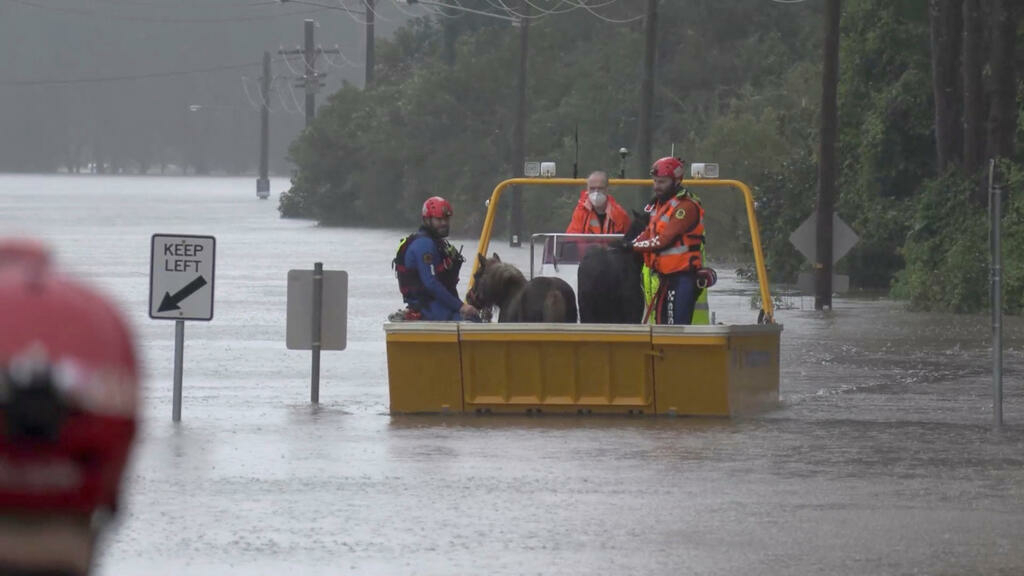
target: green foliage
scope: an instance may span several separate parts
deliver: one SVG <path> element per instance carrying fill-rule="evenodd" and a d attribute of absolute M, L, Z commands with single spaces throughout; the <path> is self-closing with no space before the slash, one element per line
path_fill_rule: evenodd
<path fill-rule="evenodd" d="M 788 240 L 789 236 L 814 210 L 817 178 L 817 164 L 810 155 L 805 154 L 783 162 L 777 169 L 765 171 L 759 180 L 760 184 L 754 191 L 761 240 L 765 253 L 766 264 L 773 282 L 795 282 L 797 274 L 805 265 L 805 259 Z"/>
<path fill-rule="evenodd" d="M 330 98 L 315 122 L 291 147 L 291 158 L 298 167 L 291 191 L 281 197 L 281 215 L 314 218 L 323 224 L 415 226 L 423 198 L 437 193 L 448 197 L 456 207 L 455 232 L 474 235 L 480 228 L 492 187 L 522 169 L 511 161 L 516 106 L 519 29 L 490 18 L 436 21 L 421 19 L 405 25 L 388 41 L 378 42 L 377 86 L 364 92 L 348 86 Z M 985 211 L 966 204 L 969 183 L 955 173 L 936 179 L 927 0 L 848 0 L 843 3 L 840 50 L 837 213 L 861 236 L 858 245 L 836 265 L 859 288 L 890 289 L 919 309 L 978 310 L 987 298 Z M 655 108 L 651 135 L 654 157 L 674 152 L 689 161 L 718 161 L 723 177 L 745 181 L 754 189 L 762 244 L 773 280 L 791 281 L 810 264 L 789 244 L 789 236 L 816 205 L 821 93 L 821 6 L 814 2 L 795 5 L 731 0 L 690 0 L 685 10 L 660 10 Z M 619 172 L 618 147 L 635 148 L 643 51 L 642 24 L 616 25 L 601 21 L 583 10 L 531 22 L 528 91 L 527 158 L 557 161 L 560 176 L 570 176 L 576 152 L 573 133 L 579 131 L 579 176 L 596 169 Z M 710 260 L 749 259 L 750 243 L 743 198 L 737 193 L 697 190 L 705 205 Z M 563 230 L 578 196 L 576 189 L 545 193 L 523 189 L 526 233 Z M 1024 206 L 1014 198 L 1006 206 L 1006 253 L 1024 251 Z M 1024 308 L 1024 264 L 1013 261 L 1006 266 L 1007 309 Z M 649 195 L 648 189 L 615 193 L 626 208 L 637 208 Z M 1024 169 L 1007 163 L 1011 187 L 1024 185 Z M 647 173 L 634 156 L 624 166 L 629 177 Z M 503 232 L 510 202 L 505 197 L 496 230 Z M 1024 138 L 1024 113 L 1017 136 Z"/>
<path fill-rule="evenodd" d="M 494 22 L 464 27 L 451 47 L 453 58 L 444 57 L 452 30 L 422 18 L 399 30 L 392 40 L 379 42 L 377 85 L 364 93 L 347 86 L 329 99 L 314 123 L 291 145 L 290 158 L 299 168 L 279 207 L 283 217 L 311 217 L 326 225 L 351 224 L 405 226 L 415 224 L 423 197 L 444 194 L 456 207 L 455 232 L 469 235 L 479 230 L 485 210 L 484 202 L 497 182 L 519 171 L 510 162 L 515 109 L 518 29 Z M 815 69 L 806 52 L 817 34 L 812 10 L 790 11 L 784 18 L 774 6 L 760 6 L 751 12 L 738 4 L 723 11 L 717 2 L 699 2 L 686 18 L 667 10 L 662 28 L 676 32 L 662 35 L 654 139 L 656 155 L 666 154 L 674 142 L 678 154 L 690 160 L 719 161 L 727 176 L 752 180 L 767 168 L 779 166 L 797 150 L 806 152 L 817 105 L 805 92 L 816 90 Z M 560 175 L 570 176 L 575 158 L 574 130 L 579 130 L 579 176 L 599 168 L 618 173 L 620 147 L 634 148 L 643 44 L 642 26 L 612 25 L 579 11 L 531 23 L 528 93 L 527 157 L 557 161 Z M 737 251 L 746 233 L 744 206 L 738 194 L 706 198 L 714 254 L 725 255 Z M 564 230 L 579 190 L 546 193 L 525 189 L 526 232 Z M 639 208 L 648 191 L 620 191 L 616 195 L 627 208 Z M 502 231 L 509 202 L 505 200 L 497 228 Z M 627 176 L 647 171 L 631 164 Z"/>
<path fill-rule="evenodd" d="M 988 291 L 988 264 L 987 226 L 985 210 L 969 203 L 966 199 L 974 183 L 952 171 L 943 177 L 928 182 L 924 186 L 904 249 L 906 268 L 899 273 L 893 292 L 895 296 L 907 299 L 914 310 L 947 310 L 957 312 L 976 312 L 983 307 Z"/>
<path fill-rule="evenodd" d="M 1021 314 L 1024 310 L 1024 258 L 1020 258 L 1019 254 L 1024 254 L 1024 198 L 1020 197 L 1024 189 L 1024 165 L 1004 163 L 1001 167 L 1006 176 L 1006 184 L 1003 188 L 1004 215 L 1002 221 L 1002 287 L 1004 298 L 1003 305 L 1005 311 L 1014 314 Z"/>
<path fill-rule="evenodd" d="M 861 240 L 838 265 L 839 270 L 849 274 L 853 283 L 864 288 L 887 289 L 904 263 L 901 249 L 909 231 L 907 213 L 913 210 L 913 202 L 924 179 L 934 174 L 933 115 L 928 38 L 927 3 L 923 0 L 854 0 L 845 5 L 842 22 L 843 30 L 839 91 L 840 119 L 839 155 L 841 160 L 839 213 L 858 234 Z"/>

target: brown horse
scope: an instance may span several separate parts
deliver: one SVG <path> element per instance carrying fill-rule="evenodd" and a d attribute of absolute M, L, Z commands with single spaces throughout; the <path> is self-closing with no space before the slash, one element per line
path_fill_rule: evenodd
<path fill-rule="evenodd" d="M 467 303 L 483 311 L 497 305 L 499 309 L 498 322 L 543 322 L 576 323 L 578 316 L 575 294 L 570 285 L 563 280 L 552 277 L 537 277 L 527 282 L 521 271 L 510 264 L 502 262 L 496 252 L 489 260 L 478 255 L 479 265 L 474 277 L 474 286 L 467 294 Z"/>

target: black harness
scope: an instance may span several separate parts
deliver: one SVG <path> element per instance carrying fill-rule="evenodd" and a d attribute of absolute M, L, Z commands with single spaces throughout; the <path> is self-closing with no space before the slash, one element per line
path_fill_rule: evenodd
<path fill-rule="evenodd" d="M 435 248 L 442 261 L 433 263 L 435 274 L 440 282 L 451 294 L 457 298 L 457 286 L 460 271 L 465 259 L 460 252 L 444 239 L 435 236 L 427 229 L 421 227 L 418 231 L 401 240 L 395 259 L 391 262 L 398 280 L 400 291 L 406 303 L 421 306 L 428 304 L 433 298 L 422 283 L 416 266 L 405 266 L 405 259 L 408 248 L 414 240 L 421 236 L 429 238 L 434 242 Z"/>

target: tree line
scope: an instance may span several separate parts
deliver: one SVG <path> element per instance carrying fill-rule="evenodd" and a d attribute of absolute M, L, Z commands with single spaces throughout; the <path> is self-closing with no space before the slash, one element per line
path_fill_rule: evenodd
<path fill-rule="evenodd" d="M 1006 255 L 1024 247 L 1024 214 L 1015 194 L 1024 182 L 1024 120 L 1018 112 L 1024 99 L 1024 56 L 1020 6 L 1012 0 L 843 0 L 841 16 L 837 211 L 860 234 L 861 242 L 837 266 L 857 287 L 890 291 L 916 307 L 970 311 L 984 307 L 987 296 L 987 231 L 985 205 L 987 158 L 999 159 L 999 180 L 1011 191 L 1004 221 Z M 459 233 L 478 232 L 493 184 L 522 170 L 509 162 L 515 109 L 518 30 L 504 22 L 469 17 L 412 20 L 389 41 L 378 42 L 377 83 L 369 91 L 343 85 L 289 149 L 297 169 L 290 190 L 280 198 L 282 216 L 312 218 L 325 225 L 415 226 L 422 199 L 442 193 L 455 202 Z M 655 157 L 674 151 L 689 161 L 719 161 L 724 177 L 741 179 L 754 186 L 763 241 L 774 280 L 788 281 L 809 265 L 788 242 L 788 236 L 815 208 L 821 92 L 822 7 L 816 2 L 789 4 L 743 0 L 691 0 L 659 3 L 655 101 L 651 135 Z M 619 172 L 618 148 L 636 143 L 643 46 L 643 22 L 619 24 L 575 12 L 530 23 L 527 157 L 556 161 L 563 176 L 578 156 L 581 175 L 598 168 Z M 746 254 L 748 239 L 739 197 L 708 193 L 705 198 L 711 259 Z M 527 232 L 563 229 L 575 195 L 547 196 L 525 193 Z M 1011 311 L 1024 307 L 1024 264 L 1008 258 L 1004 292 Z M 619 2 L 620 16 L 641 13 L 643 1 Z M 638 206 L 645 192 L 624 192 L 628 205 Z M 646 168 L 627 161 L 627 176 L 643 176 Z"/>

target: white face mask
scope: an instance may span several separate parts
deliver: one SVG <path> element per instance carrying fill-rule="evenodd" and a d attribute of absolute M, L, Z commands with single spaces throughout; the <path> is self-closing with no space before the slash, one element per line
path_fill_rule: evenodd
<path fill-rule="evenodd" d="M 607 197 L 605 193 L 597 191 L 592 191 L 588 193 L 588 197 L 589 201 L 594 208 L 598 209 L 602 209 L 606 206 L 607 202 Z"/>

